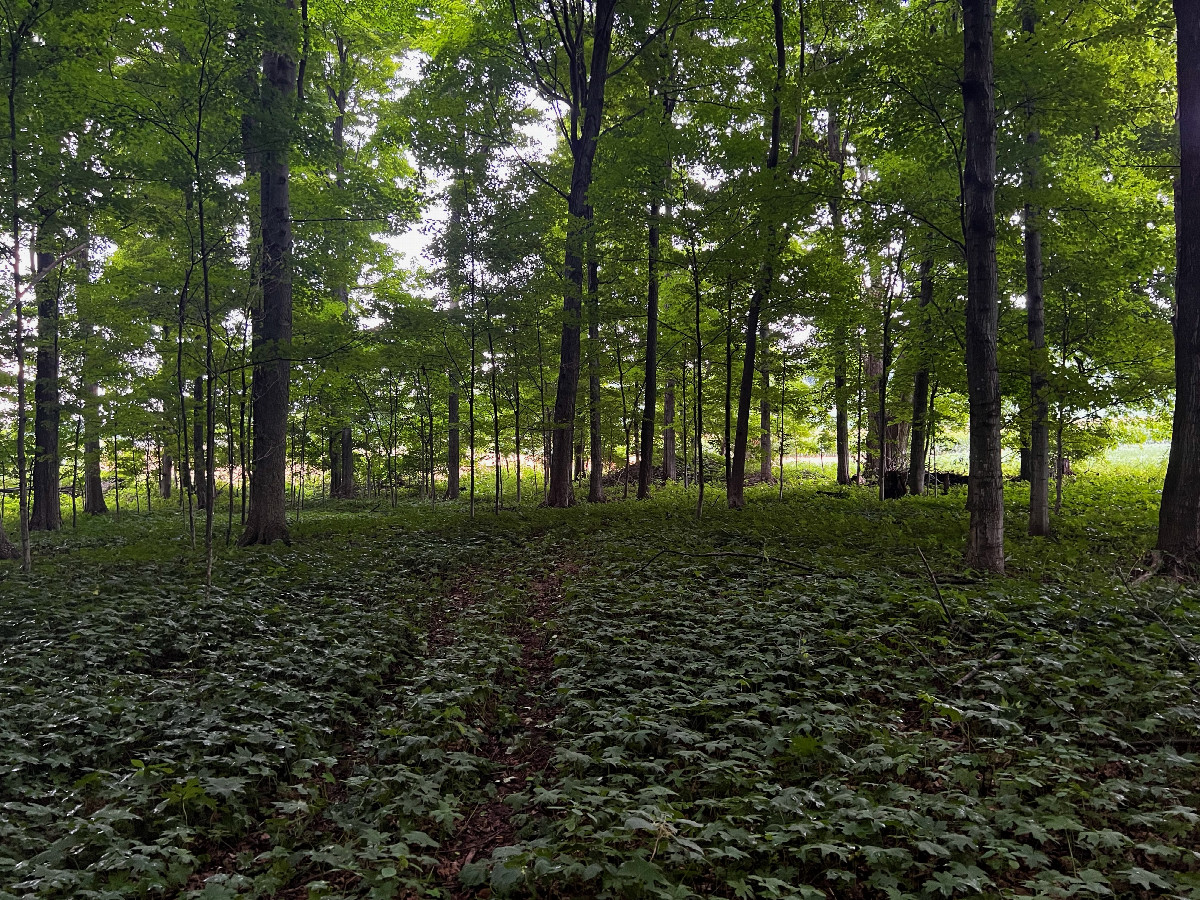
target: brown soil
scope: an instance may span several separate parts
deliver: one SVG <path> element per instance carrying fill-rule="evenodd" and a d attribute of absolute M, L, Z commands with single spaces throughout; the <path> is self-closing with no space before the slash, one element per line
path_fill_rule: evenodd
<path fill-rule="evenodd" d="M 525 679 L 517 693 L 514 711 L 520 720 L 506 737 L 495 727 L 481 754 L 496 765 L 494 774 L 495 796 L 471 811 L 458 825 L 455 835 L 443 845 L 438 855 L 440 863 L 437 869 L 449 897 L 459 900 L 492 895 L 488 887 L 469 888 L 459 883 L 458 874 L 469 862 L 488 859 L 494 850 L 517 843 L 517 828 L 508 798 L 528 790 L 541 774 L 548 770 L 554 749 L 550 733 L 554 712 L 544 693 L 545 687 L 553 682 L 553 649 L 549 644 L 546 626 L 561 599 L 562 576 L 577 572 L 577 567 L 567 563 L 555 573 L 536 579 L 530 587 L 530 604 L 527 616 L 513 625 L 512 633 L 522 647 L 521 666 Z"/>

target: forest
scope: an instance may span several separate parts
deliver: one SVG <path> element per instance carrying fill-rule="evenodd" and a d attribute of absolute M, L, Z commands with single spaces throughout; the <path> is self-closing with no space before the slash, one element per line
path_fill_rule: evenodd
<path fill-rule="evenodd" d="M 0 898 L 694 898 L 1200 897 L 1200 3 L 1182 0 L 105 0 L 0 0 L 0 143 L 0 697 Z"/>

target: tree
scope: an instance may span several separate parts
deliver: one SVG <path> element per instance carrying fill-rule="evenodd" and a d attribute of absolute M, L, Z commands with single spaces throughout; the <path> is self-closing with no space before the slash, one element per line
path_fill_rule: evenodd
<path fill-rule="evenodd" d="M 964 72 L 962 87 L 964 110 L 963 230 L 967 268 L 966 351 L 968 391 L 970 402 L 970 465 L 968 494 L 969 526 L 966 561 L 971 568 L 1001 574 L 1004 570 L 1004 544 L 1003 475 L 1001 467 L 1001 404 L 998 358 L 998 304 L 995 197 L 996 137 L 993 73 L 993 37 L 996 0 L 963 0 Z"/>
<path fill-rule="evenodd" d="M 289 194 L 289 155 L 297 76 L 295 52 L 297 27 L 294 4 L 289 0 L 276 0 L 272 7 L 275 15 L 266 24 L 268 40 L 264 50 L 254 149 L 258 159 L 261 243 L 260 294 L 254 306 L 252 355 L 254 366 L 252 389 L 253 451 L 250 485 L 250 510 L 239 544 L 243 546 L 289 540 L 286 513 L 286 451 L 292 321 L 292 233 Z"/>
<path fill-rule="evenodd" d="M 1160 509 L 1157 549 L 1190 566 L 1200 555 L 1200 5 L 1183 0 L 1173 0 L 1177 29 L 1177 59 L 1179 154 L 1179 173 L 1176 185 L 1176 238 L 1175 319 L 1174 324 L 1176 393 L 1172 427 L 1172 438 Z"/>
<path fill-rule="evenodd" d="M 558 48 L 543 52 L 546 40 L 529 38 L 529 26 L 514 0 L 510 0 L 518 38 L 534 80 L 546 98 L 566 105 L 564 132 L 572 162 L 569 190 L 566 195 L 568 220 L 565 241 L 563 315 L 561 330 L 559 371 L 553 417 L 548 506 L 565 507 L 573 504 L 572 454 L 581 358 L 581 329 L 586 246 L 593 219 L 590 193 L 595 158 L 602 124 L 617 0 L 597 0 L 591 7 L 572 0 L 546 0 L 546 11 L 556 30 Z M 566 55 L 565 80 L 556 58 L 559 49 Z"/>

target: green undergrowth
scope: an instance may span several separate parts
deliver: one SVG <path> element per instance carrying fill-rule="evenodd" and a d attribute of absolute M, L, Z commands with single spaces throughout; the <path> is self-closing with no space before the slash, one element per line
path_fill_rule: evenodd
<path fill-rule="evenodd" d="M 694 489 L 666 488 L 651 502 L 468 514 L 462 506 L 381 508 L 337 502 L 306 510 L 290 547 L 218 550 L 209 597 L 198 558 L 179 533 L 179 516 L 87 522 L 78 532 L 38 537 L 36 575 L 4 574 L 0 597 L 0 897 L 446 897 L 451 891 L 558 897 L 1200 897 L 1197 589 L 1192 585 L 1127 578 L 1153 541 L 1160 476 L 1134 464 L 1072 479 L 1049 541 L 1023 537 L 1023 485 L 1007 485 L 1009 577 L 980 579 L 962 571 L 965 492 L 879 503 L 869 491 L 798 478 L 779 502 L 768 485 L 751 490 L 748 510 L 726 511 L 715 491 L 697 524 Z M 491 805 L 530 736 L 518 697 L 537 692 L 551 721 L 552 765 L 527 789 L 506 798 L 516 828 L 446 868 L 468 823 Z M 534 628 L 553 654 L 554 678 L 529 685 L 520 641 Z M 534 620 L 533 597 L 560 584 L 549 621 Z"/>

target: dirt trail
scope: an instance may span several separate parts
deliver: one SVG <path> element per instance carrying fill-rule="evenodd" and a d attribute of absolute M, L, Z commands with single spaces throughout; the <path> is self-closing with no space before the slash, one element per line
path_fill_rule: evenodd
<path fill-rule="evenodd" d="M 455 900 L 488 895 L 487 888 L 469 888 L 460 883 L 458 876 L 463 867 L 473 861 L 489 859 L 495 849 L 517 843 L 517 827 L 513 820 L 513 808 L 507 801 L 512 795 L 527 791 L 534 780 L 549 768 L 554 749 L 550 728 L 554 715 L 552 703 L 554 656 L 547 627 L 562 600 L 562 578 L 578 571 L 576 566 L 566 563 L 553 572 L 538 577 L 531 583 L 528 604 L 522 617 L 510 623 L 509 632 L 520 644 L 522 680 L 515 690 L 514 712 L 520 720 L 509 729 L 494 725 L 481 755 L 496 765 L 493 781 L 496 794 L 471 810 L 460 824 L 453 838 L 444 843 L 438 855 L 441 862 L 437 869 L 449 896 Z"/>

